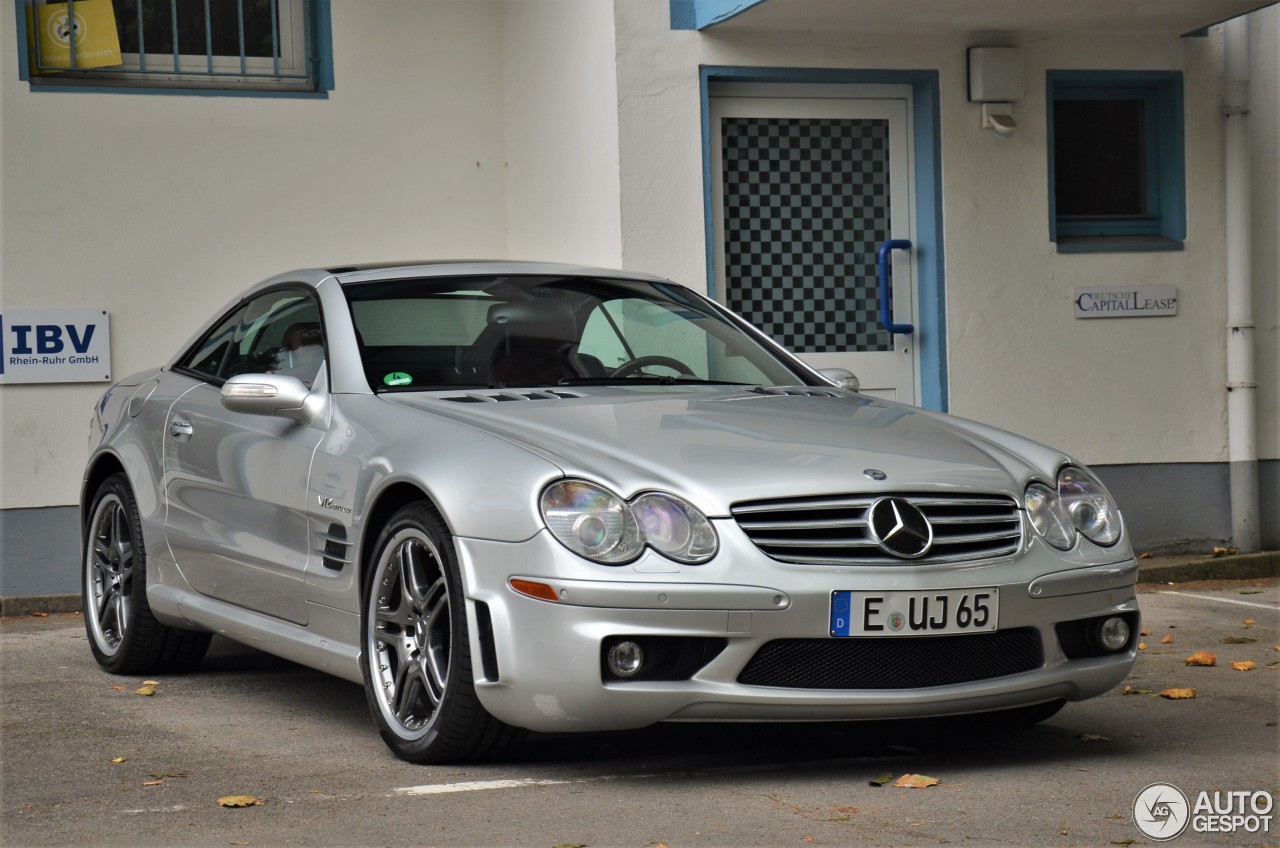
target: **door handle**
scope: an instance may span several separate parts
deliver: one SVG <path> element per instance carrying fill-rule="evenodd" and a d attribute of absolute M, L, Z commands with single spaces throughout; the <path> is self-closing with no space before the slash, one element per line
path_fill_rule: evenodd
<path fill-rule="evenodd" d="M 177 418 L 173 418 L 170 423 L 169 430 L 170 435 L 179 440 L 185 440 L 190 438 L 194 434 L 194 429 L 190 421 Z"/>
<path fill-rule="evenodd" d="M 896 249 L 907 250 L 911 249 L 912 241 L 904 239 L 893 239 L 883 243 L 878 250 L 879 306 L 879 316 L 882 327 L 890 334 L 914 334 L 914 325 L 909 323 L 897 324 L 893 322 L 890 266 L 891 252 Z"/>

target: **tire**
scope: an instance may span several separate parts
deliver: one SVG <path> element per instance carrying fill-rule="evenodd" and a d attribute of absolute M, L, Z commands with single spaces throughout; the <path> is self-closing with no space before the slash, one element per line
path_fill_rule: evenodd
<path fill-rule="evenodd" d="M 493 718 L 480 703 L 475 690 L 465 600 L 459 568 L 450 535 L 441 518 L 426 501 L 416 502 L 399 509 L 381 532 L 365 572 L 361 664 L 367 700 L 383 740 L 397 757 L 415 763 L 451 763 L 492 758 L 517 742 L 524 733 Z"/>
<path fill-rule="evenodd" d="M 91 650 L 100 667 L 116 675 L 189 671 L 199 664 L 209 645 L 212 634 L 178 629 L 160 623 L 153 615 L 146 597 L 146 555 L 136 501 L 125 474 L 117 474 L 105 479 L 94 494 L 85 530 L 82 557 L 82 591 L 84 620 Z"/>

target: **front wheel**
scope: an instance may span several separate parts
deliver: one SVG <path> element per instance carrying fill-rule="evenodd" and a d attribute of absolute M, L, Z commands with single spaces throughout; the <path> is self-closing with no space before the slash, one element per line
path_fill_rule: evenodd
<path fill-rule="evenodd" d="M 431 505 L 423 501 L 404 506 L 391 519 L 379 537 L 366 579 L 362 621 L 362 669 L 367 699 L 383 740 L 399 758 L 416 763 L 447 763 L 491 757 L 516 741 L 521 732 L 493 718 L 479 702 L 474 686 L 468 626 L 460 573 L 449 532 Z"/>
<path fill-rule="evenodd" d="M 134 493 L 125 474 L 115 474 L 103 481 L 95 493 L 84 535 L 82 583 L 84 619 L 92 653 L 101 667 L 114 674 L 129 674 L 185 671 L 197 665 L 207 650 L 212 634 L 182 630 L 161 624 L 152 614 L 146 595 L 146 555 Z"/>

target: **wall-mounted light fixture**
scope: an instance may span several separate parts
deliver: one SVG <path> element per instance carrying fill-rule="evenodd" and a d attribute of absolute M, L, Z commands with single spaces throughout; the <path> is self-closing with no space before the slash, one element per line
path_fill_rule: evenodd
<path fill-rule="evenodd" d="M 1018 126 L 1013 114 L 1013 102 L 1024 96 L 1024 61 L 1022 49 L 1013 47 L 969 47 L 968 52 L 968 100 L 982 104 L 982 127 L 992 129 L 1001 137 L 1009 137 Z"/>

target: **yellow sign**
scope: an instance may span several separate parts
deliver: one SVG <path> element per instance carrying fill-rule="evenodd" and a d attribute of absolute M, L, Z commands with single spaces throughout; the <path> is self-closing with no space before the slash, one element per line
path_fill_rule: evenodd
<path fill-rule="evenodd" d="M 39 41 L 38 55 L 29 37 L 32 69 L 37 73 L 54 69 L 88 69 L 122 64 L 121 54 L 115 18 L 110 0 L 80 0 L 71 4 L 65 3 L 36 5 L 37 29 Z M 71 46 L 73 38 L 75 50 L 74 64 L 72 64 Z M 28 14 L 28 32 L 30 36 L 31 20 Z M 69 5 L 73 5 L 73 11 L 69 11 Z"/>

